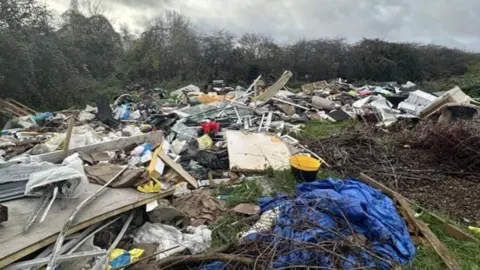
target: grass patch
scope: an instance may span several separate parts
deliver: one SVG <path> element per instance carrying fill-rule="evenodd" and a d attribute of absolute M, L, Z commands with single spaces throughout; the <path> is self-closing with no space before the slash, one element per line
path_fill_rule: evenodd
<path fill-rule="evenodd" d="M 436 235 L 442 243 L 444 243 L 449 250 L 453 253 L 454 257 L 461 267 L 461 269 L 470 270 L 480 270 L 480 244 L 479 244 L 456 240 L 450 236 L 443 230 L 442 223 L 427 213 L 424 213 L 421 217 L 422 220 L 428 224 L 430 228 Z M 412 270 L 423 269 L 427 270 L 446 269 L 446 267 L 441 259 L 431 247 L 417 247 L 417 255 L 412 265 L 409 266 L 405 269 Z"/>
<path fill-rule="evenodd" d="M 279 171 L 270 168 L 266 170 L 265 175 L 268 179 L 271 184 L 273 193 L 272 195 L 279 192 L 287 194 L 293 196 L 296 192 L 296 185 L 299 183 L 290 170 Z"/>
<path fill-rule="evenodd" d="M 228 213 L 218 218 L 216 222 L 210 226 L 212 233 L 212 248 L 217 248 L 221 246 L 229 243 L 236 242 L 237 237 L 238 233 L 248 229 L 250 226 L 244 223 L 239 223 L 233 226 L 232 224 L 245 218 L 241 216 L 234 213 Z"/>
<path fill-rule="evenodd" d="M 216 195 L 226 195 L 226 206 L 229 207 L 235 205 L 239 203 L 250 203 L 257 204 L 260 197 L 262 193 L 262 189 L 260 184 L 254 181 L 246 181 L 235 187 L 221 187 L 216 191 Z"/>
<path fill-rule="evenodd" d="M 314 120 L 307 123 L 302 131 L 299 135 L 300 139 L 318 139 L 327 138 L 335 135 L 340 133 L 345 129 L 349 128 L 359 123 L 360 122 L 353 120 L 348 120 L 334 123 L 327 121 L 322 121 Z"/>
<path fill-rule="evenodd" d="M 317 175 L 317 179 L 320 180 L 326 179 L 331 177 L 332 178 L 342 179 L 342 177 L 336 173 L 331 171 L 325 170 L 320 170 Z"/>

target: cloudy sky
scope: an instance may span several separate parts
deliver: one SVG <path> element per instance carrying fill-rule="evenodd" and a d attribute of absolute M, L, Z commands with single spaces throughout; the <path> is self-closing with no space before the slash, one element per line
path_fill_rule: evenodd
<path fill-rule="evenodd" d="M 480 52 L 480 2 L 475 0 L 308 0 L 90 0 L 94 2 L 101 1 L 106 10 L 106 15 L 118 29 L 121 24 L 126 24 L 137 33 L 141 33 L 145 26 L 151 19 L 167 10 L 174 10 L 189 17 L 199 31 L 207 31 L 225 29 L 237 35 L 247 32 L 256 32 L 265 34 L 281 42 L 302 38 L 341 37 L 353 42 L 363 38 L 379 38 L 391 41 L 406 41 L 437 44 Z M 70 0 L 46 0 L 51 9 L 58 13 L 65 11 L 69 6 Z"/>

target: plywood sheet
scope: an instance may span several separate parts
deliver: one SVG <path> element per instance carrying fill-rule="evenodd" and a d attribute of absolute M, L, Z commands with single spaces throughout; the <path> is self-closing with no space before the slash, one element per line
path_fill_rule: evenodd
<path fill-rule="evenodd" d="M 286 144 L 279 138 L 277 136 L 263 133 L 246 133 L 239 131 L 228 130 L 226 133 L 230 165 L 230 170 L 241 172 L 260 172 L 270 167 L 276 170 L 286 169 L 290 167 L 289 158 L 291 154 Z"/>
<path fill-rule="evenodd" d="M 9 208 L 10 212 L 9 220 L 0 224 L 0 269 L 9 264 L 43 247 L 55 242 L 57 236 L 66 221 L 76 206 L 90 194 L 100 188 L 100 185 L 89 184 L 86 194 L 78 198 L 70 200 L 65 210 L 60 207 L 60 201 L 55 201 L 46 219 L 42 224 L 34 223 L 28 232 L 23 233 L 23 227 L 32 212 L 40 201 L 38 198 L 25 198 L 3 203 L 3 205 Z M 111 217 L 148 203 L 160 197 L 164 197 L 172 194 L 172 191 L 159 194 L 147 194 L 141 193 L 132 188 L 122 189 L 117 189 L 107 188 L 95 199 L 84 207 L 77 216 L 69 233 L 72 233 Z"/>

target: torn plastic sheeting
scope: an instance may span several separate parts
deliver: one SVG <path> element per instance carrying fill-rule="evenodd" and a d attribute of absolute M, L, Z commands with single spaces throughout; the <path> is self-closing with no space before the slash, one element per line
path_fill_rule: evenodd
<path fill-rule="evenodd" d="M 83 122 L 88 121 L 90 121 L 96 118 L 95 114 L 85 111 L 81 111 L 78 117 L 78 120 Z"/>
<path fill-rule="evenodd" d="M 78 157 L 78 153 L 68 157 L 67 157 L 62 164 L 64 166 L 37 172 L 31 174 L 27 183 L 25 191 L 25 195 L 30 196 L 42 196 L 44 193 L 45 186 L 61 182 L 68 182 L 68 184 L 64 184 L 60 186 L 59 198 L 76 198 L 84 193 L 88 185 L 88 179 L 84 172 L 83 164 L 82 160 Z"/>
<path fill-rule="evenodd" d="M 9 167 L 0 169 L 0 184 L 12 182 L 23 181 L 27 181 L 32 173 L 49 169 L 54 168 L 60 166 L 55 164 L 47 162 L 39 162 L 37 163 L 32 163 L 26 164 L 22 163 L 18 164 L 14 164 Z"/>
<path fill-rule="evenodd" d="M 128 120 L 130 117 L 130 112 L 129 105 L 127 104 L 119 106 L 115 109 L 114 114 L 115 114 L 114 118 L 118 120 Z"/>
<path fill-rule="evenodd" d="M 185 234 L 178 229 L 172 226 L 156 223 L 154 224 L 147 222 L 134 234 L 134 244 L 158 244 L 158 251 L 174 248 L 179 246 L 183 249 L 178 250 L 177 252 L 187 249 L 189 250 L 191 254 L 198 254 L 208 249 L 211 245 L 212 238 L 211 237 L 211 231 L 207 226 L 203 225 L 196 227 L 188 227 Z M 166 257 L 165 255 L 159 254 L 160 258 Z"/>
<path fill-rule="evenodd" d="M 273 234 L 285 238 L 292 239 L 302 242 L 312 242 L 316 243 L 321 239 L 334 239 L 341 240 L 337 235 L 321 228 L 321 227 L 340 232 L 345 237 L 352 236 L 352 231 L 344 220 L 344 215 L 355 233 L 363 235 L 368 239 L 370 249 L 377 255 L 393 263 L 405 265 L 413 260 L 415 253 L 415 248 L 404 220 L 400 217 L 392 200 L 381 192 L 355 179 L 344 180 L 330 179 L 297 185 L 297 195 L 294 199 L 282 193 L 276 197 L 266 197 L 259 200 L 263 212 L 276 208 L 280 208 L 280 213 L 273 228 Z M 283 251 L 287 248 L 297 249 L 273 259 L 273 268 L 286 267 L 294 265 L 313 265 L 327 267 L 331 267 L 330 263 L 333 259 L 330 254 L 315 252 L 311 250 L 300 250 L 294 246 L 274 245 L 279 251 Z M 360 249 L 345 249 L 341 254 L 350 260 L 342 262 L 345 269 L 354 269 L 357 265 L 382 269 L 391 269 L 392 265 L 388 265 L 384 262 L 378 260 Z M 268 242 L 275 241 L 276 237 L 254 233 L 245 237 L 251 240 Z M 319 224 L 318 228 L 313 227 L 306 230 L 301 229 L 306 219 Z M 201 269 L 217 269 L 225 264 L 215 262 Z M 337 225 L 340 221 L 344 225 Z"/>

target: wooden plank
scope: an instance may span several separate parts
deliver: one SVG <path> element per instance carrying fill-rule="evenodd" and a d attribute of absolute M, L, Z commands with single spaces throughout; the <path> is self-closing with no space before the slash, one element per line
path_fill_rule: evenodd
<path fill-rule="evenodd" d="M 231 171 L 244 172 L 263 172 L 266 168 L 270 167 L 277 170 L 281 170 L 290 168 L 290 164 L 289 160 L 291 153 L 287 145 L 281 139 L 274 135 L 270 135 L 265 133 L 245 133 L 240 131 L 228 130 L 227 129 L 226 134 L 230 167 Z"/>
<path fill-rule="evenodd" d="M 158 155 L 162 160 L 162 161 L 176 172 L 185 180 L 193 186 L 193 187 L 198 188 L 198 184 L 196 180 L 186 171 L 185 171 L 181 165 L 175 162 L 162 150 L 163 151 L 158 151 Z"/>
<path fill-rule="evenodd" d="M 33 115 L 38 114 L 38 112 L 19 102 L 13 99 L 9 98 L 5 99 L 12 104 L 17 106 L 28 112 L 29 114 Z"/>
<path fill-rule="evenodd" d="M 10 111 L 17 117 L 26 116 L 31 114 L 21 108 L 11 103 L 7 100 L 3 99 L 0 99 L 0 103 L 2 108 L 7 109 L 5 110 Z"/>
<path fill-rule="evenodd" d="M 38 198 L 26 198 L 4 203 L 11 211 L 9 222 L 0 223 L 0 246 L 5 248 L 0 248 L 0 269 L 11 263 L 16 261 L 50 244 L 54 243 L 61 229 L 76 206 L 89 195 L 101 186 L 93 184 L 88 184 L 87 191 L 84 195 L 78 198 L 70 200 L 66 208 L 62 210 L 60 201 L 55 201 L 50 211 L 47 219 L 42 224 L 34 223 L 28 232 L 23 233 L 23 227 L 32 211 L 38 203 Z M 86 205 L 84 209 L 79 213 L 68 233 L 71 234 L 97 223 L 130 210 L 149 203 L 159 198 L 166 197 L 173 194 L 173 189 L 163 193 L 151 194 L 141 193 L 132 188 L 122 189 L 118 189 L 106 188 L 98 198 Z"/>
<path fill-rule="evenodd" d="M 64 148 L 63 150 L 65 154 L 65 158 L 67 155 L 68 151 L 72 134 L 73 130 L 74 124 L 75 119 L 72 116 L 68 121 L 68 126 L 65 140 L 64 144 Z"/>
<path fill-rule="evenodd" d="M 411 221 L 413 221 L 421 233 L 427 240 L 437 253 L 442 259 L 449 269 L 454 270 L 461 270 L 460 265 L 456 261 L 453 256 L 453 255 L 448 249 L 437 237 L 424 222 L 416 218 L 415 217 L 415 213 L 411 207 L 409 203 L 402 195 L 393 190 L 378 182 L 363 173 L 359 175 L 359 179 L 372 186 L 380 190 L 390 197 L 398 202 L 402 207 L 405 211 Z"/>
<path fill-rule="evenodd" d="M 91 154 L 97 152 L 109 151 L 119 149 L 123 149 L 133 144 L 139 144 L 147 142 L 155 145 L 156 144 L 161 141 L 163 136 L 162 132 L 154 132 L 156 133 L 151 133 L 134 136 L 125 138 L 121 138 L 116 140 L 89 145 L 68 150 L 67 156 L 77 152 L 81 152 L 87 154 Z M 45 161 L 55 163 L 59 163 L 64 159 L 65 155 L 64 151 L 61 150 L 50 153 L 34 156 L 42 161 Z M 8 167 L 14 164 L 19 163 L 18 161 L 10 161 L 5 163 L 0 163 L 0 168 Z"/>
<path fill-rule="evenodd" d="M 265 90 L 266 91 L 254 99 L 256 101 L 261 101 L 265 102 L 269 100 L 277 94 L 286 84 L 293 75 L 293 73 L 289 71 L 285 71 L 277 82 L 276 82 L 267 89 Z"/>
<path fill-rule="evenodd" d="M 442 219 L 443 221 L 443 228 L 446 233 L 457 240 L 472 242 L 476 243 L 480 243 L 480 240 L 466 233 L 461 229 L 454 225 L 449 223 L 443 219 L 439 218 L 439 217 L 429 212 L 428 214 L 432 216 L 438 220 L 442 222 Z"/>

